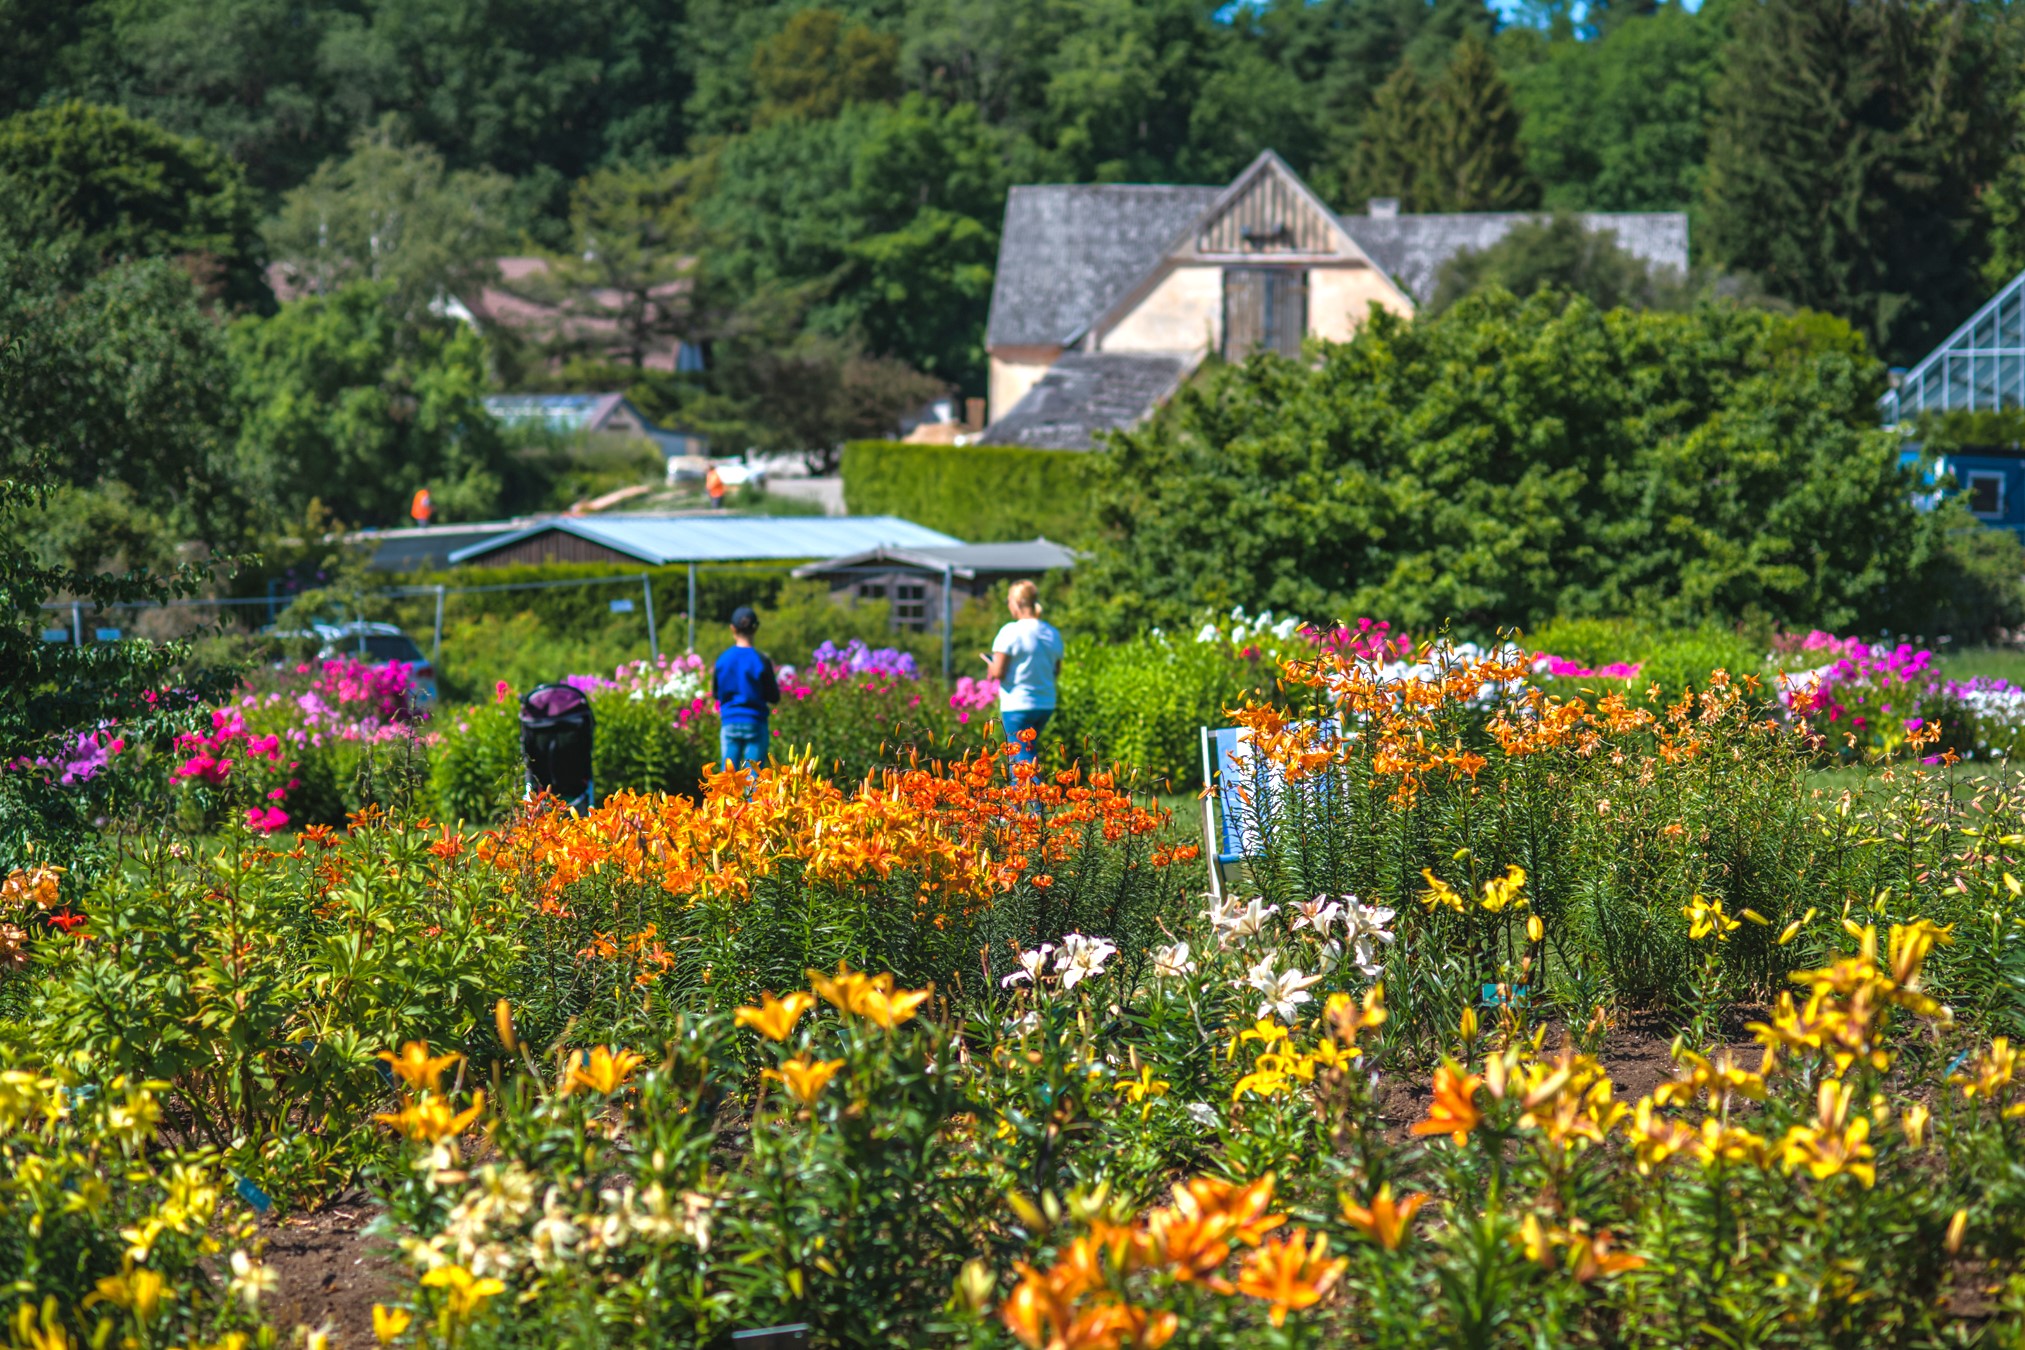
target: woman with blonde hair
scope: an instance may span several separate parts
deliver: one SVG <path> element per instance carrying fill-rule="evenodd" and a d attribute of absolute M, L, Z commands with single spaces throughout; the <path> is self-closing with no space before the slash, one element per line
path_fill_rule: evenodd
<path fill-rule="evenodd" d="M 1006 740 L 1015 746 L 1014 761 L 1035 762 L 1038 737 L 1057 706 L 1056 680 L 1064 657 L 1064 642 L 1058 630 L 1040 618 L 1041 605 L 1036 584 L 1022 579 L 1011 586 L 1007 606 L 1013 618 L 998 631 L 990 656 L 981 657 L 988 662 L 988 678 L 999 682 L 1001 722 Z"/>

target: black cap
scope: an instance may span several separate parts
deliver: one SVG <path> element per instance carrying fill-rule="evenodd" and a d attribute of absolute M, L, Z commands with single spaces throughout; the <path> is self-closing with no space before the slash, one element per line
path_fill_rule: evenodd
<path fill-rule="evenodd" d="M 741 605 L 732 612 L 730 619 L 731 626 L 738 632 L 749 635 L 755 632 L 759 625 L 759 619 L 754 609 L 747 605 Z"/>

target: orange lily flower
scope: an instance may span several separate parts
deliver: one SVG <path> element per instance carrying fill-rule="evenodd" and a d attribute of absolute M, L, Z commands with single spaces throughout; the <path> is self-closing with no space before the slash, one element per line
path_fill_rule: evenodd
<path fill-rule="evenodd" d="M 1417 1136 L 1447 1134 L 1457 1146 L 1464 1145 L 1469 1134 L 1483 1121 L 1483 1115 L 1474 1104 L 1474 1096 L 1484 1082 L 1480 1076 L 1461 1071 L 1449 1061 L 1437 1068 L 1433 1084 L 1434 1100 L 1430 1103 L 1428 1117 L 1412 1125 L 1410 1133 Z"/>
<path fill-rule="evenodd" d="M 1385 1183 L 1368 1208 L 1356 1205 L 1347 1193 L 1339 1196 L 1342 1215 L 1346 1222 L 1388 1251 L 1397 1250 L 1409 1228 L 1415 1214 L 1429 1199 L 1428 1195 L 1416 1193 L 1395 1204 L 1390 1183 Z"/>
<path fill-rule="evenodd" d="M 1288 1312 L 1303 1310 L 1320 1302 L 1348 1267 L 1348 1259 L 1327 1260 L 1327 1235 L 1317 1234 L 1310 1248 L 1305 1228 L 1296 1228 L 1288 1238 L 1276 1237 L 1250 1254 L 1241 1268 L 1237 1286 L 1240 1292 L 1271 1303 L 1270 1320 L 1275 1327 L 1283 1326 Z"/>

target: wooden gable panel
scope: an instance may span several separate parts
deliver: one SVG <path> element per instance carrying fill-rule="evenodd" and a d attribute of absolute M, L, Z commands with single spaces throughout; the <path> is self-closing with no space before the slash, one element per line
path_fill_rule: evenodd
<path fill-rule="evenodd" d="M 1278 172 L 1263 172 L 1202 229 L 1197 242 L 1200 253 L 1260 255 L 1285 253 L 1332 254 L 1338 249 L 1338 229 L 1299 190 Z"/>

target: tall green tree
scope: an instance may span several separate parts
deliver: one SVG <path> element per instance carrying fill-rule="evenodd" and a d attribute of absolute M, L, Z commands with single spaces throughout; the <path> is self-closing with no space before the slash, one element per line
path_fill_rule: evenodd
<path fill-rule="evenodd" d="M 856 335 L 866 349 L 975 390 L 982 385 L 982 330 L 1006 188 L 999 142 L 971 108 L 940 109 L 916 94 L 895 105 L 853 104 L 833 120 L 784 120 L 723 144 L 714 158 L 713 187 L 698 203 L 698 213 L 716 244 L 707 268 L 739 298 L 782 289 L 809 288 L 819 297 L 806 314 L 812 328 L 834 336 Z"/>
<path fill-rule="evenodd" d="M 572 193 L 568 248 L 548 255 L 548 270 L 522 284 L 531 295 L 554 308 L 557 323 L 543 340 L 551 357 L 610 360 L 641 370 L 651 354 L 685 342 L 699 344 L 712 336 L 711 291 L 699 273 L 699 259 L 707 244 L 695 209 L 701 168 L 686 160 L 653 169 L 621 166 L 594 173 L 577 184 Z"/>
<path fill-rule="evenodd" d="M 348 525 L 391 525 L 403 519 L 414 490 L 428 486 L 439 512 L 448 519 L 482 518 L 496 511 L 507 467 L 497 429 L 480 400 L 488 389 L 482 344 L 468 329 L 443 323 L 410 324 L 394 310 L 389 285 L 359 280 L 331 294 L 293 301 L 270 317 L 241 319 L 227 334 L 235 371 L 231 390 L 240 421 L 235 449 L 240 470 L 270 510 L 300 520 L 314 499 Z"/>
<path fill-rule="evenodd" d="M 173 257 L 230 306 L 259 307 L 270 300 L 262 274 L 255 198 L 238 167 L 210 144 L 175 135 L 119 109 L 72 103 L 20 113 L 0 123 L 0 200 L 21 228 L 48 237 L 68 235 L 103 265 L 152 257 Z"/>
<path fill-rule="evenodd" d="M 1360 129 L 1360 139 L 1344 176 L 1345 205 L 1373 197 L 1396 197 L 1404 210 L 1425 212 L 1509 210 L 1537 204 L 1537 186 L 1528 175 L 1519 143 L 1520 119 L 1510 91 L 1487 44 L 1468 32 L 1455 44 L 1450 60 L 1430 86 L 1411 62 L 1403 63 L 1378 90 Z"/>
<path fill-rule="evenodd" d="M 233 411 L 226 396 L 231 374 L 218 324 L 202 308 L 200 295 L 185 272 L 164 258 L 100 265 L 71 241 L 22 241 L 0 233 L 0 343 L 8 347 L 5 385 L 0 387 L 0 474 L 56 492 L 107 490 L 142 505 L 173 539 L 204 539 L 219 546 L 234 543 L 245 509 L 228 457 Z M 79 539 L 67 560 L 87 570 L 117 549 L 117 542 Z"/>
<path fill-rule="evenodd" d="M 1602 35 L 1589 41 L 1570 37 L 1540 44 L 1538 57 L 1512 74 L 1515 102 L 1522 116 L 1520 136 L 1530 174 L 1542 185 L 1543 204 L 1557 209 L 1615 211 L 1683 210 L 1699 206 L 1710 96 L 1718 72 L 1728 7 L 1710 4 L 1692 11 L 1673 2 L 1650 14 L 1622 17 L 1614 5 Z"/>
<path fill-rule="evenodd" d="M 1527 171 L 1519 141 L 1520 118 L 1508 86 L 1487 44 L 1473 33 L 1460 40 L 1433 91 L 1425 149 L 1427 158 L 1416 178 L 1416 194 L 1432 211 L 1481 211 L 1514 209 L 1538 204 L 1538 190 Z"/>
<path fill-rule="evenodd" d="M 755 118 L 760 124 L 786 117 L 832 118 L 851 102 L 889 102 L 902 92 L 898 66 L 899 36 L 877 32 L 863 24 L 854 24 L 835 9 L 815 8 L 793 14 L 779 32 L 757 45 L 752 61 L 753 89 L 759 100 Z"/>
<path fill-rule="evenodd" d="M 1342 175 L 1343 208 L 1354 210 L 1370 198 L 1393 198 L 1407 211 L 1424 210 L 1419 179 L 1427 164 L 1432 116 L 1428 90 L 1411 61 L 1405 61 L 1378 87 L 1363 120 L 1351 161 Z"/>
<path fill-rule="evenodd" d="M 1709 242 L 1724 264 L 1755 273 L 1773 295 L 1849 317 L 1891 361 L 1918 357 L 1979 303 L 1985 223 L 1977 194 L 1998 168 L 2005 123 L 1992 77 L 1985 20 L 1972 5 L 1952 0 L 1914 6 L 1894 0 L 1768 0 L 1739 9 L 1715 93 L 1706 187 Z"/>
<path fill-rule="evenodd" d="M 395 311 L 413 321 L 444 297 L 462 295 L 496 274 L 495 259 L 516 241 L 511 224 L 511 183 L 493 170 L 447 170 L 441 155 L 431 147 L 401 143 L 389 121 L 355 138 L 347 156 L 324 163 L 304 185 L 288 193 L 264 231 L 268 246 L 289 284 L 300 290 L 327 294 L 358 278 L 389 283 Z"/>

